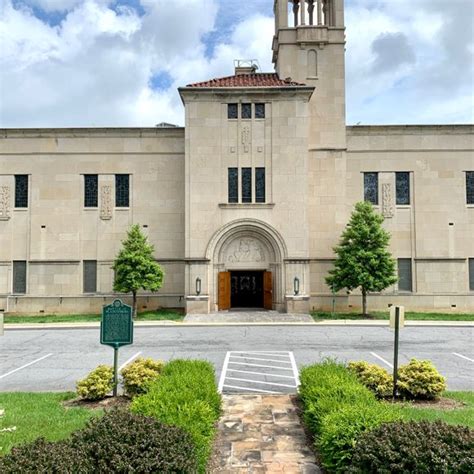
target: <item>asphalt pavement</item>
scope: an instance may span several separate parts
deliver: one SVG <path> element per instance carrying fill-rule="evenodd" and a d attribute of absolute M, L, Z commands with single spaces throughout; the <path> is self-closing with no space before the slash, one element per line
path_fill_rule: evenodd
<path fill-rule="evenodd" d="M 332 326 L 311 325 L 305 326 L 287 326 L 268 326 L 136 327 L 134 344 L 120 349 L 119 360 L 120 366 L 139 356 L 167 360 L 178 358 L 195 358 L 208 360 L 216 367 L 216 378 L 224 391 L 240 391 L 281 393 L 295 391 L 298 381 L 298 368 L 330 356 L 342 360 L 365 360 L 385 366 L 389 371 L 393 360 L 393 331 L 386 327 Z M 76 381 L 100 364 L 113 364 L 113 349 L 99 344 L 99 328 L 55 329 L 40 328 L 28 330 L 6 329 L 4 337 L 0 337 L 0 391 L 55 391 L 74 390 Z M 400 364 L 407 363 L 411 357 L 431 360 L 447 379 L 449 390 L 474 390 L 474 327 L 407 327 L 401 330 L 400 343 Z"/>

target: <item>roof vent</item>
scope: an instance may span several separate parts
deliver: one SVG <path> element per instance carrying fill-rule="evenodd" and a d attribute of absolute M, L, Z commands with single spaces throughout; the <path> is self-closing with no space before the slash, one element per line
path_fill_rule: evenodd
<path fill-rule="evenodd" d="M 259 69 L 259 65 L 258 60 L 253 59 L 247 60 L 243 60 L 239 59 L 241 60 L 234 60 L 235 74 L 236 76 L 243 75 L 255 74 L 258 69 Z"/>

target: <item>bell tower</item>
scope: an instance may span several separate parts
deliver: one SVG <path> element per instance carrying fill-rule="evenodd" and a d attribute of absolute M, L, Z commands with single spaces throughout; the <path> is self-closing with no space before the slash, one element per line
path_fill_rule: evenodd
<path fill-rule="evenodd" d="M 274 8 L 275 18 L 275 34 L 273 42 L 273 60 L 276 71 L 282 79 L 290 77 L 295 81 L 314 86 L 315 90 L 310 105 L 311 122 L 308 146 L 310 150 L 340 150 L 346 148 L 345 99 L 345 45 L 344 0 L 275 0 Z"/>

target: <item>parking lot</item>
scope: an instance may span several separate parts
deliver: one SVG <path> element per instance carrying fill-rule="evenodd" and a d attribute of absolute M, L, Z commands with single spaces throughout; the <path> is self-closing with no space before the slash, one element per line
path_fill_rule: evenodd
<path fill-rule="evenodd" d="M 295 392 L 298 384 L 298 370 L 302 366 L 330 357 L 343 361 L 363 359 L 390 369 L 393 362 L 393 332 L 387 327 L 327 326 L 298 326 L 142 327 L 135 328 L 135 341 L 133 345 L 122 348 L 119 355 L 120 367 L 140 356 L 166 360 L 177 358 L 197 358 L 209 360 L 216 368 L 217 381 L 224 392 L 236 391 L 284 393 Z M 99 344 L 99 329 L 61 329 L 7 330 L 0 340 L 0 391 L 53 391 L 74 390 L 75 382 L 99 364 L 113 364 L 113 349 Z M 402 329 L 400 339 L 400 364 L 406 363 L 413 357 L 432 360 L 442 374 L 447 377 L 450 390 L 474 390 L 474 329 L 470 327 L 411 327 Z"/>

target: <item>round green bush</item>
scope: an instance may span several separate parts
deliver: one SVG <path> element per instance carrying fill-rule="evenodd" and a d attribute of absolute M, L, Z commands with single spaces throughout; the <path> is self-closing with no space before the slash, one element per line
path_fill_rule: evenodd
<path fill-rule="evenodd" d="M 439 374 L 437 370 L 431 362 L 427 360 L 422 361 L 415 359 L 411 359 L 410 363 L 400 367 L 398 373 L 398 389 L 401 396 L 405 398 L 416 399 L 426 399 L 428 400 L 438 398 L 447 387 L 445 378 Z"/>
<path fill-rule="evenodd" d="M 100 365 L 88 374 L 87 377 L 77 382 L 76 386 L 78 395 L 85 400 L 95 401 L 104 399 L 113 388 L 113 367 L 105 365 Z"/>
<path fill-rule="evenodd" d="M 382 398 L 392 395 L 393 387 L 393 379 L 387 370 L 375 364 L 371 364 L 365 361 L 359 361 L 357 362 L 349 362 L 348 369 L 356 375 L 360 382 L 377 395 L 377 397 Z"/>
<path fill-rule="evenodd" d="M 164 366 L 164 362 L 154 360 L 150 358 L 137 358 L 134 362 L 128 365 L 121 371 L 125 392 L 128 396 L 132 397 L 146 392 L 149 384 L 159 376 L 162 371 Z"/>
<path fill-rule="evenodd" d="M 354 473 L 392 473 L 443 474 L 447 473 L 470 474 L 474 472 L 474 431 L 466 427 L 448 425 L 440 421 L 434 422 L 421 421 L 423 422 L 400 422 L 383 424 L 372 431 L 362 434 L 357 441 L 352 458 L 352 465 L 349 472 Z"/>

